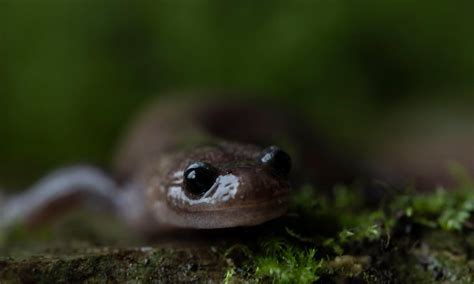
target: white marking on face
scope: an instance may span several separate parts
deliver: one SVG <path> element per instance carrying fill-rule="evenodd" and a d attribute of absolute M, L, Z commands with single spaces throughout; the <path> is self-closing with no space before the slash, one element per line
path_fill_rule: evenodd
<path fill-rule="evenodd" d="M 224 176 L 219 176 L 214 184 L 201 198 L 197 199 L 190 199 L 184 192 L 182 185 L 182 178 L 183 172 L 181 172 L 180 179 L 176 179 L 176 182 L 173 182 L 172 186 L 169 187 L 168 196 L 175 202 L 180 202 L 184 204 L 192 205 L 205 204 L 214 204 L 220 202 L 225 202 L 236 196 L 240 183 L 238 177 L 232 174 L 222 175 Z"/>
<path fill-rule="evenodd" d="M 184 171 L 176 171 L 175 173 L 174 171 L 172 178 L 173 176 L 172 183 L 182 183 L 183 181 L 183 179 Z"/>

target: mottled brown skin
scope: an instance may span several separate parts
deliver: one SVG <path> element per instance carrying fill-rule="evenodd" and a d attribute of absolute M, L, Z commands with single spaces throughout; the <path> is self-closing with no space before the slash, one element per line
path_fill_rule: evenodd
<path fill-rule="evenodd" d="M 355 168 L 343 162 L 324 147 L 324 143 L 314 136 L 312 130 L 304 121 L 269 103 L 259 102 L 246 103 L 242 100 L 188 100 L 184 101 L 176 100 L 169 101 L 163 100 L 149 106 L 131 126 L 120 147 L 115 164 L 117 177 L 122 183 L 131 182 L 141 189 L 145 189 L 146 203 L 154 222 L 170 226 L 198 228 L 216 228 L 255 225 L 282 215 L 286 211 L 289 188 L 288 176 L 277 176 L 259 162 L 258 158 L 265 146 L 281 142 L 294 146 L 290 152 L 296 166 L 291 176 L 293 182 L 297 179 L 301 182 L 303 176 L 308 177 L 307 181 L 326 186 L 352 181 L 357 172 Z M 191 204 L 178 200 L 177 196 L 188 196 L 182 187 L 182 171 L 194 161 L 204 161 L 218 168 L 220 177 L 231 174 L 236 176 L 239 181 L 238 191 L 233 198 L 224 202 L 215 199 Z M 181 193 L 170 195 L 171 188 Z M 130 222 L 136 224 L 144 218 Z M 149 221 L 142 227 L 151 226 Z M 181 176 L 175 177 L 181 171 Z"/>
<path fill-rule="evenodd" d="M 235 108 L 237 103 L 231 104 L 189 101 L 161 101 L 152 105 L 139 116 L 124 139 L 117 156 L 115 168 L 121 183 L 131 182 L 139 191 L 143 190 L 146 201 L 148 220 L 141 227 L 153 227 L 152 223 L 158 223 L 162 226 L 192 228 L 221 228 L 256 225 L 280 216 L 286 212 L 288 195 L 290 188 L 287 176 L 279 176 L 258 161 L 264 147 L 246 143 L 252 131 L 251 125 L 243 126 L 242 115 L 252 115 L 248 106 L 240 105 L 237 113 L 227 107 Z M 183 187 L 182 175 L 187 166 L 196 161 L 207 162 L 218 169 L 219 174 L 214 189 L 208 192 L 216 194 L 205 198 L 190 195 Z M 242 139 L 232 139 L 213 128 L 210 124 L 218 122 L 226 124 L 230 133 L 237 131 Z M 218 197 L 215 188 L 224 187 L 228 183 L 234 187 L 233 195 L 226 200 Z M 223 111 L 228 117 L 214 115 L 216 107 Z M 143 223 L 144 218 L 140 217 L 141 221 L 131 220 L 132 224 Z M 230 178 L 234 180 L 225 181 Z"/>

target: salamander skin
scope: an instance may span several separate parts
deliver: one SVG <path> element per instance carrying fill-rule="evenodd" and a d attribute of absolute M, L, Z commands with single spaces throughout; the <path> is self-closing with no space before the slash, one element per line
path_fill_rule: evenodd
<path fill-rule="evenodd" d="M 296 173 L 301 174 L 303 169 L 312 172 L 315 179 L 327 184 L 347 178 L 346 169 L 338 166 L 337 159 L 327 155 L 310 136 L 310 131 L 280 109 L 267 103 L 251 103 L 234 100 L 210 99 L 167 100 L 162 99 L 149 105 L 130 126 L 118 148 L 111 176 L 92 166 L 76 166 L 55 171 L 21 194 L 7 199 L 0 208 L 0 228 L 19 222 L 35 225 L 50 219 L 75 206 L 88 206 L 92 209 L 103 208 L 113 211 L 135 229 L 144 233 L 154 233 L 172 228 L 210 229 L 257 225 L 285 214 L 290 190 L 290 178 L 298 176 L 289 172 L 292 165 L 291 156 L 281 149 L 272 145 L 280 141 L 293 146 L 292 161 L 305 166 L 296 169 Z"/>

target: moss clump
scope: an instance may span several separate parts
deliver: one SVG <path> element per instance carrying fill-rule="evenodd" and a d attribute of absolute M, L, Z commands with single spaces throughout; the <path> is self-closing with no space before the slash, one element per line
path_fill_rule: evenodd
<path fill-rule="evenodd" d="M 255 264 L 255 277 L 260 280 L 265 280 L 266 278 L 277 279 L 282 283 L 293 283 L 297 282 L 302 283 L 311 283 L 319 279 L 318 275 L 321 269 L 324 260 L 315 261 L 316 249 L 312 248 L 306 250 L 304 249 L 299 249 L 283 241 L 273 239 L 263 244 L 265 252 L 254 259 Z"/>

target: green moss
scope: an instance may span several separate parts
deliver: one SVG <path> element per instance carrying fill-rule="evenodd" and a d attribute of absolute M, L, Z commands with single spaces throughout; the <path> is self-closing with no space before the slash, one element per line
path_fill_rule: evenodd
<path fill-rule="evenodd" d="M 414 223 L 433 228 L 439 228 L 443 230 L 449 231 L 453 230 L 460 231 L 467 225 L 469 226 L 468 222 L 474 210 L 474 187 L 472 188 L 461 188 L 457 190 L 452 190 L 448 191 L 441 188 L 437 189 L 434 193 L 426 194 L 416 194 L 399 196 L 392 204 L 392 211 L 396 211 L 411 219 Z"/>
<path fill-rule="evenodd" d="M 463 283 L 469 283 L 472 278 L 472 266 L 474 262 L 466 252 L 473 250 L 474 238 L 466 238 L 473 225 L 469 222 L 473 210 L 474 190 L 464 183 L 457 188 L 449 191 L 442 189 L 423 194 L 410 192 L 396 196 L 391 201 L 376 208 L 368 209 L 360 195 L 345 187 L 336 187 L 333 197 L 317 196 L 315 190 L 305 186 L 293 199 L 291 209 L 295 220 L 286 222 L 284 233 L 268 238 L 256 249 L 248 264 L 250 279 L 267 280 L 282 283 L 309 283 L 321 278 L 342 279 L 357 278 L 370 282 L 390 281 L 404 279 L 408 282 L 430 282 L 439 280 Z M 321 221 L 331 222 L 331 226 L 324 225 Z M 310 229 L 311 225 L 315 226 L 321 230 Z M 444 234 L 435 241 L 433 237 Z M 461 243 L 470 242 L 469 247 L 466 243 L 460 247 Z M 435 244 L 444 243 L 444 247 Z"/>
<path fill-rule="evenodd" d="M 131 249 L 115 248 L 92 249 L 84 254 L 78 253 L 71 255 L 63 255 L 59 257 L 48 257 L 44 256 L 31 258 L 24 260 L 16 260 L 12 259 L 0 261 L 0 279 L 7 282 L 49 283 L 92 282 L 125 282 L 129 281 L 148 282 L 152 281 L 171 282 L 190 282 L 209 277 L 209 279 L 220 280 L 225 267 L 218 265 L 221 259 L 217 254 L 201 249 L 184 250 L 180 249 L 143 247 Z M 210 262 L 214 265 L 209 266 Z"/>
<path fill-rule="evenodd" d="M 260 256 L 255 259 L 255 276 L 259 279 L 265 279 L 269 278 L 280 283 L 311 283 L 319 279 L 319 272 L 321 269 L 323 262 L 322 260 L 315 261 L 316 249 L 301 250 L 284 243 L 282 245 L 267 252 L 265 256 Z"/>

